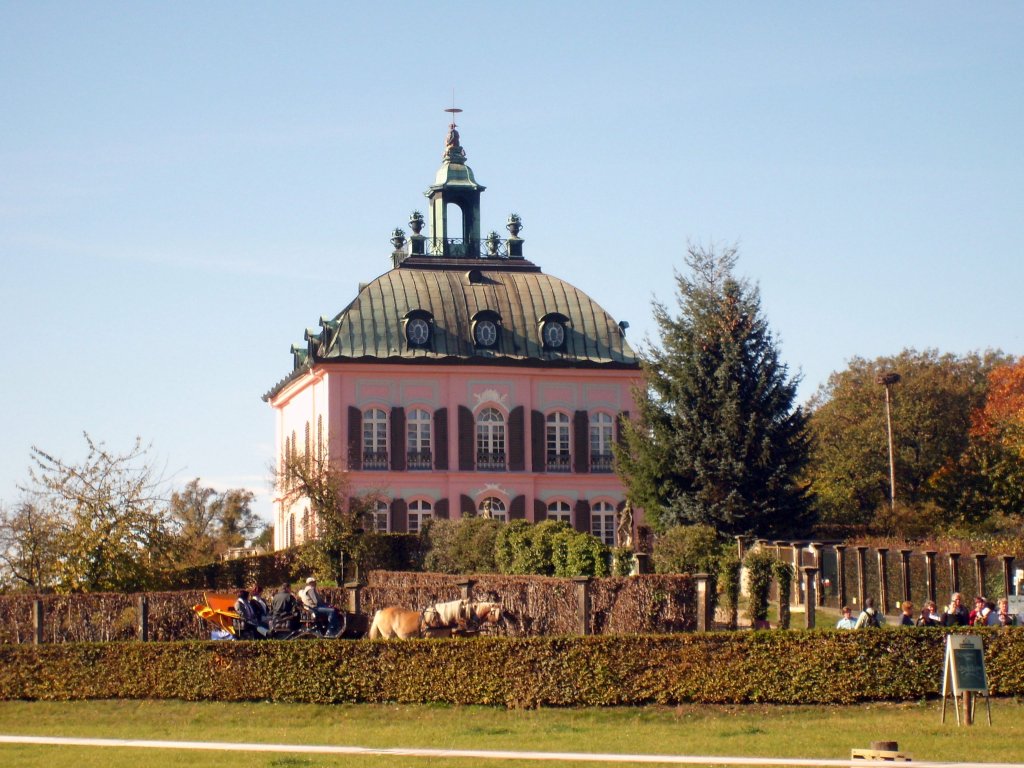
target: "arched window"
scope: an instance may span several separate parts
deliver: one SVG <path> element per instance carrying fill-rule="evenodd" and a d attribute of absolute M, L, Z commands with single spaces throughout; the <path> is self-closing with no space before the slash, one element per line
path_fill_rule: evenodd
<path fill-rule="evenodd" d="M 372 514 L 373 518 L 372 522 L 373 528 L 376 532 L 385 533 L 389 532 L 389 525 L 390 517 L 389 510 L 390 508 L 388 502 L 383 500 L 377 500 Z"/>
<path fill-rule="evenodd" d="M 615 545 L 616 511 L 613 505 L 608 502 L 601 501 L 593 504 L 591 512 L 591 533 L 606 545 L 611 546 Z"/>
<path fill-rule="evenodd" d="M 388 454 L 387 439 L 388 425 L 387 412 L 380 408 L 371 408 L 364 411 L 362 423 L 363 435 L 363 468 L 367 470 L 386 470 L 388 466 Z"/>
<path fill-rule="evenodd" d="M 477 452 L 476 469 L 487 471 L 502 471 L 506 469 L 505 425 L 504 417 L 501 412 L 494 408 L 485 408 L 477 416 L 476 426 Z"/>
<path fill-rule="evenodd" d="M 295 543 L 295 532 L 296 527 L 295 522 L 295 517 L 294 513 L 289 513 L 286 534 L 286 547 L 292 547 Z"/>
<path fill-rule="evenodd" d="M 503 501 L 496 497 L 487 497 L 481 501 L 477 511 L 481 517 L 489 517 L 503 522 L 507 522 L 507 514 L 506 507 Z"/>
<path fill-rule="evenodd" d="M 547 504 L 547 519 L 564 522 L 572 525 L 572 520 L 571 509 L 570 504 L 566 501 L 554 501 Z"/>
<path fill-rule="evenodd" d="M 309 508 L 308 507 L 303 511 L 301 519 L 302 539 L 303 542 L 307 542 L 311 540 L 311 532 L 310 527 L 311 521 Z"/>
<path fill-rule="evenodd" d="M 554 412 L 547 415 L 546 420 L 546 467 L 548 472 L 567 472 L 571 471 L 570 452 L 570 419 L 567 414 L 560 412 Z"/>
<path fill-rule="evenodd" d="M 432 506 L 431 502 L 424 500 L 414 500 L 409 504 L 408 511 L 408 533 L 417 533 L 421 530 L 424 523 L 432 517 Z"/>
<path fill-rule="evenodd" d="M 430 413 L 423 409 L 412 409 L 408 414 L 406 423 L 407 441 L 407 466 L 409 470 L 428 470 L 432 468 L 431 438 L 432 421 Z"/>
<path fill-rule="evenodd" d="M 590 422 L 590 466 L 591 472 L 611 472 L 613 468 L 613 457 L 612 448 L 614 432 L 613 423 L 613 418 L 609 413 L 598 412 L 591 415 Z"/>

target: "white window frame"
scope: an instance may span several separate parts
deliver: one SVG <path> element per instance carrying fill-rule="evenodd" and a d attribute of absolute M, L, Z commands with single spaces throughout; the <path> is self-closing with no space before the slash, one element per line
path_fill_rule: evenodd
<path fill-rule="evenodd" d="M 374 406 L 364 410 L 362 416 L 362 431 L 363 469 L 388 469 L 388 413 L 387 409 Z"/>
<path fill-rule="evenodd" d="M 590 418 L 589 436 L 591 472 L 610 472 L 614 470 L 610 460 L 613 454 L 612 447 L 614 443 L 614 417 L 608 413 L 599 411 L 592 414 Z"/>
<path fill-rule="evenodd" d="M 433 518 L 433 503 L 425 499 L 414 499 L 408 504 L 407 533 L 420 533 L 424 523 Z"/>
<path fill-rule="evenodd" d="M 503 469 L 507 468 L 507 450 L 506 445 L 507 433 L 505 416 L 498 408 L 488 407 L 481 410 L 476 417 L 476 426 L 475 430 L 477 465 L 484 464 L 483 469 L 488 470 Z M 483 454 L 492 458 L 488 461 L 482 463 L 480 458 Z"/>
<path fill-rule="evenodd" d="M 552 411 L 545 416 L 545 437 L 546 465 L 548 471 L 566 472 L 571 471 L 571 419 L 567 413 L 560 411 Z"/>
<path fill-rule="evenodd" d="M 568 501 L 562 500 L 556 500 L 547 503 L 547 515 L 546 519 L 567 522 L 570 526 L 573 524 L 572 515 L 572 506 Z"/>
<path fill-rule="evenodd" d="M 390 503 L 384 500 L 376 500 L 374 509 L 371 513 L 372 519 L 373 531 L 380 533 L 386 533 L 390 532 Z"/>
<path fill-rule="evenodd" d="M 603 500 L 595 502 L 591 505 L 591 534 L 610 547 L 615 545 L 615 537 L 617 518 L 617 512 L 615 506 L 611 503 Z"/>
<path fill-rule="evenodd" d="M 412 469 L 411 465 L 416 457 L 421 463 L 424 459 L 428 467 L 417 467 L 417 469 L 431 469 L 433 460 L 432 447 L 432 414 L 424 408 L 414 408 L 409 411 L 406 422 L 406 435 L 407 467 Z"/>
<path fill-rule="evenodd" d="M 497 497 L 491 496 L 481 500 L 478 506 L 478 515 L 484 516 L 484 507 L 488 500 L 492 503 L 490 513 L 491 518 L 504 523 L 508 523 L 508 514 L 506 505 L 504 501 Z"/>

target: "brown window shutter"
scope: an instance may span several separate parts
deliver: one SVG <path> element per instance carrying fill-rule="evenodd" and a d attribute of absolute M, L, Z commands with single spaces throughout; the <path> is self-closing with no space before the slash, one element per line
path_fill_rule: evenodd
<path fill-rule="evenodd" d="M 525 414 L 523 406 L 517 406 L 511 410 L 508 421 L 509 431 L 509 471 L 525 471 Z"/>
<path fill-rule="evenodd" d="M 464 494 L 460 495 L 460 513 L 462 518 L 474 516 L 476 513 L 476 507 L 472 498 Z"/>
<path fill-rule="evenodd" d="M 475 424 L 472 412 L 468 407 L 459 405 L 458 414 L 458 439 L 459 471 L 472 471 L 474 467 Z"/>
<path fill-rule="evenodd" d="M 526 501 L 525 496 L 521 495 L 515 497 L 511 502 L 509 509 L 509 519 L 512 520 L 518 519 L 525 520 L 526 514 Z"/>
<path fill-rule="evenodd" d="M 406 533 L 408 530 L 408 506 L 404 499 L 394 499 L 391 503 L 391 531 L 397 533 Z"/>
<path fill-rule="evenodd" d="M 352 470 L 361 470 L 362 466 L 362 414 L 360 409 L 353 406 L 349 406 L 348 411 L 348 467 Z"/>
<path fill-rule="evenodd" d="M 545 423 L 544 414 L 539 411 L 533 410 L 531 413 L 531 436 L 532 468 L 533 472 L 540 473 L 544 471 L 546 466 L 545 441 Z"/>
<path fill-rule="evenodd" d="M 445 498 L 437 501 L 434 506 L 433 512 L 435 518 L 442 519 L 449 519 L 449 500 Z"/>
<path fill-rule="evenodd" d="M 547 519 L 547 510 L 546 505 L 541 499 L 534 499 L 534 522 L 539 523 Z"/>
<path fill-rule="evenodd" d="M 589 417 L 586 410 L 578 410 L 574 412 L 573 423 L 573 446 L 574 472 L 579 473 L 585 473 L 589 471 Z"/>
<path fill-rule="evenodd" d="M 575 503 L 574 518 L 574 526 L 577 531 L 587 533 L 591 533 L 591 508 L 589 502 L 584 499 L 580 499 Z"/>
<path fill-rule="evenodd" d="M 404 471 L 407 465 L 406 442 L 405 430 L 406 426 L 405 409 L 399 405 L 391 408 L 390 426 L 391 470 L 396 471 Z"/>
<path fill-rule="evenodd" d="M 433 452 L 434 468 L 438 470 L 446 470 L 449 468 L 448 445 L 448 431 L 447 408 L 440 408 L 433 413 Z"/>

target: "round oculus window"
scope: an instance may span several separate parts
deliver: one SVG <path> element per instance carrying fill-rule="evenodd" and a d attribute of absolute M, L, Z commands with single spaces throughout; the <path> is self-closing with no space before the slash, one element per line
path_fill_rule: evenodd
<path fill-rule="evenodd" d="M 542 332 L 544 344 L 550 348 L 560 348 L 563 344 L 565 340 L 565 331 L 562 323 L 555 321 L 545 321 Z"/>
<path fill-rule="evenodd" d="M 495 345 L 498 333 L 496 324 L 490 320 L 479 320 L 474 327 L 474 337 L 477 345 L 483 347 L 491 347 Z"/>
<path fill-rule="evenodd" d="M 408 321 L 406 328 L 407 339 L 411 345 L 418 346 L 424 345 L 428 342 L 430 330 L 427 321 L 421 318 L 415 318 Z"/>

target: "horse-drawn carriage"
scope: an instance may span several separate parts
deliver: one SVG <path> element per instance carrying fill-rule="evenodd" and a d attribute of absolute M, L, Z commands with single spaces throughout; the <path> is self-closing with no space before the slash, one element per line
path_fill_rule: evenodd
<path fill-rule="evenodd" d="M 281 616 L 268 615 L 266 623 L 257 623 L 246 619 L 235 608 L 236 596 L 224 593 L 204 593 L 204 604 L 192 606 L 193 612 L 212 626 L 211 639 L 257 640 L 262 639 L 302 639 L 335 638 L 356 639 L 366 635 L 367 621 L 365 616 L 338 611 L 339 629 L 334 633 L 329 632 L 325 621 L 315 613 L 299 603 L 294 612 Z"/>
<path fill-rule="evenodd" d="M 300 604 L 296 612 L 282 617 L 269 616 L 267 625 L 247 621 L 235 608 L 236 596 L 228 594 L 208 593 L 204 595 L 204 604 L 192 606 L 195 614 L 213 626 L 212 639 L 233 639 L 248 640 L 269 639 L 362 638 L 391 638 L 473 636 L 489 625 L 497 624 L 503 616 L 500 603 L 463 599 L 434 604 L 421 611 L 392 606 L 377 610 L 371 623 L 365 615 L 338 611 L 340 630 L 331 634 L 320 616 Z"/>

